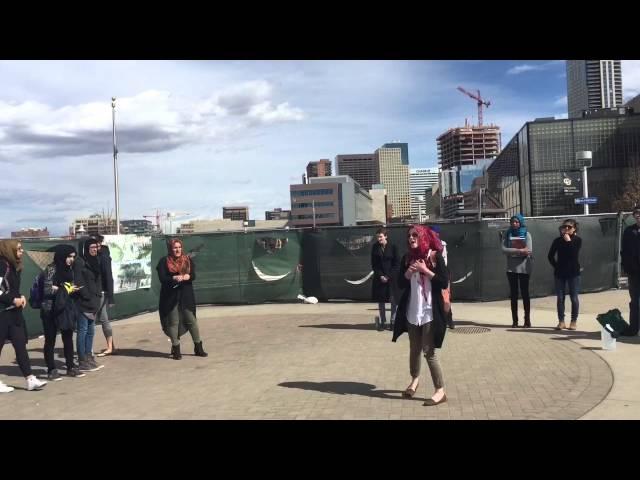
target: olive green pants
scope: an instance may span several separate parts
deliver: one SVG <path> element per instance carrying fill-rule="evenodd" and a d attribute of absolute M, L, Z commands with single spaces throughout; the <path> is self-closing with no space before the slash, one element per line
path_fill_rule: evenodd
<path fill-rule="evenodd" d="M 169 313 L 167 318 L 169 335 L 171 340 L 172 346 L 177 346 L 180 344 L 179 333 L 179 325 L 181 317 L 183 324 L 186 329 L 190 333 L 194 343 L 200 343 L 200 338 L 198 324 L 195 315 L 189 309 L 181 309 L 177 306 Z"/>

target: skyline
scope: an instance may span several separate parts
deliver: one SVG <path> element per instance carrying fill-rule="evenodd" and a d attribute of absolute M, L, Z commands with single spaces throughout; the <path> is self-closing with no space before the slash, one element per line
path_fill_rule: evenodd
<path fill-rule="evenodd" d="M 538 117 L 567 118 L 565 61 L 342 61 L 0 61 L 0 168 L 7 173 L 0 191 L 0 236 L 9 237 L 10 231 L 30 227 L 47 227 L 53 236 L 65 233 L 74 218 L 114 208 L 111 121 L 111 96 L 116 96 L 121 220 L 138 218 L 156 211 L 190 211 L 190 218 L 222 218 L 222 206 L 248 204 L 252 218 L 262 218 L 266 209 L 289 208 L 289 184 L 299 182 L 308 162 L 328 157 L 333 163 L 337 154 L 371 153 L 385 143 L 396 141 L 409 143 L 410 168 L 437 167 L 436 137 L 449 128 L 477 122 L 477 104 L 455 89 L 459 86 L 471 91 L 479 90 L 492 105 L 484 111 L 484 123 L 500 125 L 503 147 L 524 123 Z M 622 61 L 624 101 L 640 93 L 640 61 Z"/>

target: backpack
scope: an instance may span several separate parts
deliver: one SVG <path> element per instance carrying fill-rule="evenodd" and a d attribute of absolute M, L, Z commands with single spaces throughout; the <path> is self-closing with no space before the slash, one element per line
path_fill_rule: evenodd
<path fill-rule="evenodd" d="M 31 308 L 35 309 L 39 309 L 42 307 L 42 303 L 44 299 L 44 270 L 36 276 L 30 289 L 29 299 L 28 301 Z"/>

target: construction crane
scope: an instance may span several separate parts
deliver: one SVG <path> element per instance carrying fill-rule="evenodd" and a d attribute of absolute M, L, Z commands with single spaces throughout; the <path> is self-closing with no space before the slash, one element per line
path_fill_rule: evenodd
<path fill-rule="evenodd" d="M 458 90 L 463 93 L 477 101 L 478 111 L 478 126 L 483 126 L 483 106 L 489 107 L 491 103 L 490 101 L 486 101 L 482 99 L 481 95 L 479 90 L 477 90 L 477 95 L 469 92 L 461 87 L 457 87 Z"/>
<path fill-rule="evenodd" d="M 156 232 L 158 233 L 162 233 L 162 231 L 160 227 L 160 220 L 161 214 L 160 212 L 157 208 L 156 211 L 155 215 L 143 215 L 143 218 L 155 218 L 155 222 Z"/>
<path fill-rule="evenodd" d="M 156 213 L 153 215 L 143 215 L 143 218 L 154 218 L 155 222 L 156 232 L 161 233 L 164 231 L 161 227 L 161 218 L 163 222 L 169 221 L 169 233 L 172 234 L 172 219 L 174 218 L 192 215 L 188 212 L 171 212 L 161 213 L 159 209 L 156 209 Z"/>

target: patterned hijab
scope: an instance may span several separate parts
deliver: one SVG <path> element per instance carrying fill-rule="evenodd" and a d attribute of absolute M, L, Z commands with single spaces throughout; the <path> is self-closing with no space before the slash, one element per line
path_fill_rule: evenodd
<path fill-rule="evenodd" d="M 184 253 L 184 247 L 183 243 L 180 239 L 175 238 L 168 240 L 167 245 L 168 252 L 167 259 L 167 267 L 170 272 L 177 275 L 188 274 L 190 273 L 190 268 L 191 264 L 189 256 Z M 173 247 L 176 243 L 180 244 L 183 248 L 183 253 L 179 257 L 175 257 L 172 252 Z"/>

